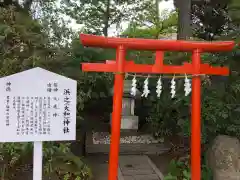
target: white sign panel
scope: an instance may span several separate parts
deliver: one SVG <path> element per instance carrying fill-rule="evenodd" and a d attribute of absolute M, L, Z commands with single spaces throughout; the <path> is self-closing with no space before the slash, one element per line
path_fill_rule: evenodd
<path fill-rule="evenodd" d="M 75 140 L 76 134 L 76 105 L 77 83 L 76 81 L 40 68 L 35 68 L 29 70 L 8 76 L 0 79 L 0 142 L 16 142 L 51 141 L 71 140 Z"/>

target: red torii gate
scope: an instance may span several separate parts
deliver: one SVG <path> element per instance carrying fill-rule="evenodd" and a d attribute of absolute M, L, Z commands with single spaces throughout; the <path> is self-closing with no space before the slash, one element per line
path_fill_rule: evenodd
<path fill-rule="evenodd" d="M 124 82 L 124 73 L 136 73 L 159 74 L 189 74 L 193 75 L 192 80 L 192 101 L 191 134 L 191 180 L 201 180 L 201 79 L 199 75 L 205 74 L 214 75 L 229 75 L 229 69 L 225 67 L 213 67 L 208 64 L 202 64 L 200 54 L 206 52 L 232 51 L 235 45 L 233 41 L 217 42 L 178 41 L 176 40 L 157 40 L 147 39 L 125 38 L 113 38 L 83 34 L 80 34 L 80 40 L 84 46 L 98 47 L 103 48 L 112 48 L 116 49 L 116 61 L 106 61 L 106 64 L 102 63 L 82 63 L 82 71 L 109 72 L 115 73 L 112 121 L 111 132 L 111 138 L 109 162 L 109 173 L 108 180 L 117 180 L 118 170 L 119 151 L 122 103 L 123 88 Z M 125 58 L 128 49 L 137 50 L 143 50 L 156 51 L 155 63 L 154 65 L 140 64 L 135 64 L 134 61 L 127 61 Z M 192 63 L 185 63 L 179 66 L 169 65 L 164 65 L 163 61 L 164 51 L 179 51 L 192 52 Z"/>

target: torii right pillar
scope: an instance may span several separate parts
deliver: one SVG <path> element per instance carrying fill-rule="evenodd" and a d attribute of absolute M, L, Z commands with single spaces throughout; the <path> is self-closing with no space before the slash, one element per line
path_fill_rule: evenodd
<path fill-rule="evenodd" d="M 199 76 L 193 76 L 192 79 L 192 104 L 191 109 L 192 107 L 191 113 L 192 111 L 191 124 L 191 171 L 192 177 L 196 177 L 196 180 L 200 180 L 201 178 L 201 150 L 201 77 Z M 200 51 L 198 50 L 194 50 L 192 56 L 192 64 L 195 72 L 197 72 L 200 76 L 200 68 L 201 62 Z"/>

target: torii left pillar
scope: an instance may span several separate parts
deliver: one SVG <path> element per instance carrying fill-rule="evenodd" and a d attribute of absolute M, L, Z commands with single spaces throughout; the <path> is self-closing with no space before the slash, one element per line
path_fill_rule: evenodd
<path fill-rule="evenodd" d="M 116 61 L 107 61 L 106 64 L 100 63 L 82 63 L 82 71 L 109 72 L 115 73 L 114 87 L 112 123 L 111 132 L 110 157 L 109 158 L 109 173 L 108 180 L 117 180 L 119 155 L 120 141 L 121 116 L 122 106 L 122 101 L 124 81 L 124 73 L 135 73 L 158 74 L 189 74 L 193 75 L 192 82 L 192 106 L 191 129 L 191 180 L 201 180 L 201 80 L 199 75 L 203 74 L 216 75 L 228 75 L 229 71 L 228 68 L 222 67 L 211 67 L 210 65 L 201 63 L 200 55 L 204 52 L 231 51 L 235 46 L 233 41 L 208 43 L 206 42 L 181 41 L 163 40 L 138 39 L 122 38 L 108 38 L 97 36 L 81 34 L 80 39 L 83 45 L 87 46 L 107 48 L 112 48 L 116 49 Z M 155 65 L 136 64 L 132 61 L 126 61 L 125 57 L 127 49 L 140 50 L 145 50 L 156 51 Z M 179 66 L 167 65 L 163 65 L 163 51 L 179 51 L 192 52 L 192 63 L 185 63 Z"/>
<path fill-rule="evenodd" d="M 126 51 L 124 47 L 123 46 L 119 46 L 116 51 L 116 56 L 117 72 L 115 73 L 114 84 L 113 109 L 112 115 L 113 119 L 112 118 L 111 137 L 110 151 L 109 162 L 109 166 L 108 179 L 111 180 L 117 180 L 118 170 L 119 155 L 120 141 L 121 118 L 122 106 L 122 101 L 124 82 L 124 66 Z"/>

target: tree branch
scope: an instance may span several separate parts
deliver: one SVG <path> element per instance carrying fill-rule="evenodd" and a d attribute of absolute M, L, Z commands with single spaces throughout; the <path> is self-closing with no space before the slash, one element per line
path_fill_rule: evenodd
<path fill-rule="evenodd" d="M 29 12 L 31 8 L 31 6 L 33 2 L 33 0 L 25 0 L 23 6 L 25 11 Z"/>

